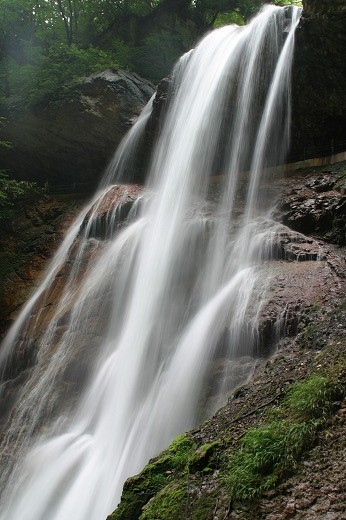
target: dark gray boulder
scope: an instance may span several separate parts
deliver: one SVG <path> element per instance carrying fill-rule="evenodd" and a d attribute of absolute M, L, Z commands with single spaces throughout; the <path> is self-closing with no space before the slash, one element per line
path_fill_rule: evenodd
<path fill-rule="evenodd" d="M 12 149 L 1 149 L 1 167 L 9 170 L 16 178 L 35 180 L 42 184 L 47 182 L 51 185 L 76 185 L 76 189 L 85 191 L 97 184 L 103 171 L 123 136 L 154 92 L 154 86 L 136 74 L 121 70 L 108 70 L 85 78 L 84 82 L 71 86 L 28 110 L 14 109 L 8 113 L 1 137 L 12 143 Z"/>

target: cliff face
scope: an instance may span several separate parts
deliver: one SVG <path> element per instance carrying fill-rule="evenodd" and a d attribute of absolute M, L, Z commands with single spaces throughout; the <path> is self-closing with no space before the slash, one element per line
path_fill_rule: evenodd
<path fill-rule="evenodd" d="M 43 271 L 47 268 L 48 262 L 61 241 L 77 211 L 84 201 L 62 196 L 54 197 L 43 196 L 33 201 L 24 203 L 17 207 L 15 215 L 11 222 L 2 223 L 0 242 L 0 337 L 13 322 L 18 311 L 28 298 L 42 276 Z"/>
<path fill-rule="evenodd" d="M 346 44 L 346 8 L 344 0 L 305 0 L 303 13 L 300 24 L 296 32 L 295 58 L 293 68 L 293 79 L 292 83 L 293 93 L 292 152 L 314 156 L 322 156 L 337 151 L 343 151 L 346 147 L 346 62 L 345 58 Z"/>
<path fill-rule="evenodd" d="M 38 181 L 43 184 L 47 182 L 51 185 L 65 185 L 80 184 L 83 191 L 90 190 L 97 184 L 107 164 L 124 135 L 149 99 L 154 91 L 153 85 L 135 74 L 119 70 L 107 70 L 89 77 L 82 84 L 70 87 L 68 91 L 26 111 L 13 110 L 7 115 L 2 134 L 3 138 L 12 144 L 12 148 L 1 150 L 1 167 L 9 170 L 14 177 Z"/>
<path fill-rule="evenodd" d="M 304 6 L 304 10 L 311 15 L 324 16 L 322 15 L 335 16 L 333 15 L 339 16 L 346 13 L 346 6 L 344 0 L 304 0 L 303 2 Z"/>
<path fill-rule="evenodd" d="M 344 57 L 346 52 L 346 8 L 344 0 L 326 0 L 322 1 L 306 0 L 300 22 L 296 32 L 295 52 L 292 70 L 292 105 L 291 148 L 288 162 L 316 157 L 321 157 L 346 150 L 346 61 Z M 159 131 L 161 117 L 170 101 L 170 78 L 166 78 L 159 84 L 154 104 L 154 109 L 148 129 L 147 148 L 150 149 L 150 137 Z"/>

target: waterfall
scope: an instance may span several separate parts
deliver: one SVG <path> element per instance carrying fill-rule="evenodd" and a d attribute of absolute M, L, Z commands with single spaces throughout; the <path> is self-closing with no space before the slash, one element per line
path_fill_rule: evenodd
<path fill-rule="evenodd" d="M 290 74 L 295 30 L 301 10 L 266 6 L 247 27 L 228 26 L 212 31 L 175 68 L 171 99 L 151 158 L 147 186 L 139 191 L 135 202 L 130 186 L 119 188 L 113 184 L 122 181 L 127 162 L 132 160 L 151 109 L 151 103 L 122 143 L 97 194 L 77 218 L 37 290 L 25 307 L 5 340 L 0 355 L 5 396 L 16 352 L 32 348 L 32 363 L 12 405 L 1 439 L 2 520 L 103 520 L 118 504 L 125 479 L 141 470 L 149 458 L 160 452 L 176 435 L 192 427 L 220 404 L 223 395 L 232 387 L 233 360 L 245 355 L 255 360 L 258 346 L 256 325 L 268 282 L 261 267 L 268 257 L 275 226 L 270 217 L 273 202 L 266 184 L 266 168 L 281 162 L 288 145 L 290 112 Z M 213 363 L 222 360 L 222 371 L 209 392 Z M 98 211 L 114 196 L 114 202 L 101 226 Z M 213 175 L 223 175 L 222 185 L 210 183 Z M 54 308 L 47 304 L 52 294 L 60 295 Z"/>

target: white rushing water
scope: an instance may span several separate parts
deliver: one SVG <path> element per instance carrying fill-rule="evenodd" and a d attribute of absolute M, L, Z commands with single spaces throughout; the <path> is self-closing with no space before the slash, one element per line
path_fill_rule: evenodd
<path fill-rule="evenodd" d="M 77 219 L 47 271 L 45 279 L 25 307 L 4 342 L 0 355 L 4 382 L 3 392 L 9 391 L 6 376 L 19 345 L 31 334 L 35 356 L 26 381 L 22 384 L 2 436 L 3 460 L 1 470 L 3 492 L 0 519 L 6 520 L 104 520 L 117 505 L 125 479 L 141 470 L 149 458 L 165 448 L 175 436 L 193 426 L 213 406 L 205 386 L 215 359 L 223 359 L 223 376 L 214 385 L 216 395 L 230 388 L 229 376 L 233 360 L 241 356 L 256 356 L 256 322 L 267 282 L 259 276 L 259 267 L 270 253 L 270 241 L 276 229 L 270 219 L 271 202 L 263 187 L 265 167 L 279 163 L 287 147 L 290 110 L 290 73 L 295 29 L 301 10 L 267 6 L 247 27 L 230 26 L 213 31 L 175 67 L 174 94 L 152 156 L 147 188 L 128 215 L 126 225 L 121 221 L 122 201 L 109 213 L 103 238 L 96 231 L 97 211 L 120 178 L 127 162 L 131 160 L 150 114 L 151 102 L 118 150 L 99 191 Z M 224 179 L 222 194 L 217 197 L 209 187 L 210 176 L 223 173 Z M 44 306 L 62 278 L 65 286 L 53 310 Z"/>

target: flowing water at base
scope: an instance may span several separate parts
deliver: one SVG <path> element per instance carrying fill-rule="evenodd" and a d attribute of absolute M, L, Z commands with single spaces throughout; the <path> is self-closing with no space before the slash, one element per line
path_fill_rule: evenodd
<path fill-rule="evenodd" d="M 288 144 L 290 111 L 290 73 L 295 29 L 301 10 L 268 6 L 246 27 L 229 26 L 213 31 L 174 68 L 174 89 L 162 130 L 153 151 L 146 190 L 139 189 L 136 202 L 131 187 L 114 187 L 112 183 L 120 182 L 124 165 L 131 160 L 150 113 L 150 105 L 121 145 L 100 189 L 73 225 L 36 293 L 30 299 L 4 342 L 0 356 L 3 372 L 3 392 L 7 387 L 6 375 L 19 344 L 32 339 L 35 356 L 26 381 L 22 384 L 2 436 L 3 459 L 1 473 L 3 491 L 1 520 L 104 520 L 118 503 L 125 478 L 138 472 L 150 458 L 166 447 L 177 434 L 190 428 L 219 405 L 223 395 L 232 388 L 232 363 L 242 355 L 256 359 L 258 344 L 256 326 L 268 281 L 260 276 L 260 266 L 269 256 L 276 225 L 269 219 L 272 201 L 265 187 L 265 167 L 280 163 Z M 100 223 L 100 208 L 114 193 L 118 194 L 105 220 Z M 210 176 L 223 173 L 223 189 L 210 188 Z M 209 385 L 216 361 L 223 366 L 210 390 Z M 53 309 L 46 305 L 54 291 L 59 296 Z"/>

